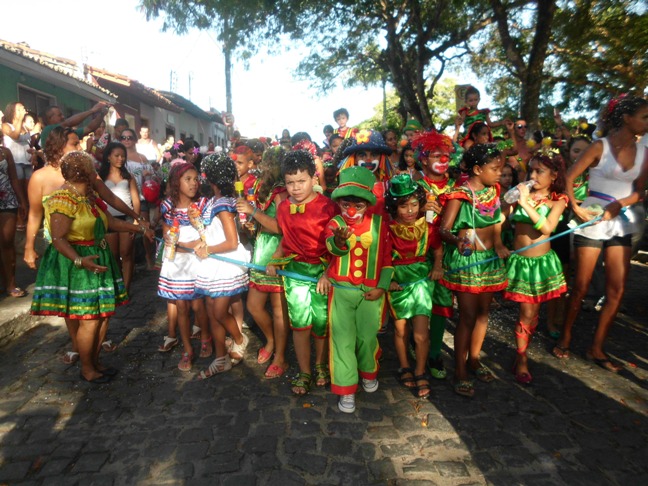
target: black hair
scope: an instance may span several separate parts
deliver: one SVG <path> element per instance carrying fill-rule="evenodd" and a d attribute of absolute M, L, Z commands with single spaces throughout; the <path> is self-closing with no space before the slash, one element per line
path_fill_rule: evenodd
<path fill-rule="evenodd" d="M 553 154 L 547 155 L 539 153 L 535 153 L 528 162 L 529 169 L 532 161 L 537 161 L 552 171 L 556 173 L 556 178 L 550 186 L 550 191 L 561 194 L 565 192 L 566 181 L 565 180 L 565 163 L 561 155 L 557 154 Z"/>
<path fill-rule="evenodd" d="M 99 169 L 98 174 L 103 181 L 105 181 L 110 171 L 110 162 L 109 158 L 113 151 L 117 149 L 120 149 L 124 151 L 124 154 L 126 157 L 127 151 L 126 147 L 122 143 L 118 142 L 110 142 L 106 147 L 103 152 L 103 157 L 101 165 Z M 122 178 L 129 181 L 132 177 L 126 166 L 126 159 L 119 172 Z"/>
<path fill-rule="evenodd" d="M 127 120 L 123 118 L 120 118 L 115 121 L 114 127 L 121 126 L 123 126 L 127 128 L 130 128 L 129 124 Z"/>
<path fill-rule="evenodd" d="M 296 174 L 300 171 L 306 171 L 312 177 L 315 175 L 316 169 L 313 156 L 309 152 L 302 150 L 296 150 L 294 151 L 289 151 L 284 158 L 281 167 L 281 172 L 282 176 Z"/>
<path fill-rule="evenodd" d="M 467 100 L 468 96 L 472 94 L 477 94 L 480 98 L 480 91 L 476 88 L 473 86 L 469 86 L 466 91 L 465 93 L 464 100 Z"/>
<path fill-rule="evenodd" d="M 332 163 L 338 167 L 342 161 L 345 157 L 343 152 L 354 143 L 354 139 L 350 137 L 345 139 L 344 139 L 336 151 L 333 155 Z"/>
<path fill-rule="evenodd" d="M 390 215 L 394 218 L 396 217 L 398 207 L 408 201 L 415 196 L 419 203 L 419 216 L 425 209 L 427 195 L 423 187 L 417 184 L 415 192 L 405 196 L 393 196 L 388 190 L 385 196 L 385 206 Z"/>
<path fill-rule="evenodd" d="M 420 171 L 422 170 L 421 164 L 419 162 L 416 156 L 416 152 L 409 142 L 407 145 L 403 147 L 399 158 L 398 168 L 402 171 L 409 169 L 405 160 L 405 153 L 409 150 L 413 152 L 413 156 L 415 161 L 415 168 Z"/>
<path fill-rule="evenodd" d="M 197 149 L 196 158 L 193 162 L 194 165 L 200 174 L 200 169 L 203 155 L 200 151 L 200 144 L 193 139 L 190 138 L 185 140 L 183 146 L 183 150 L 185 154 L 189 151 L 194 151 L 192 150 Z"/>
<path fill-rule="evenodd" d="M 259 139 L 251 139 L 246 142 L 246 146 L 250 148 L 251 149 L 253 153 L 257 154 L 259 153 L 263 153 L 266 147 Z"/>
<path fill-rule="evenodd" d="M 489 128 L 487 124 L 483 122 L 476 122 L 470 126 L 468 134 L 468 138 L 471 140 L 475 141 L 478 132 L 484 127 Z"/>
<path fill-rule="evenodd" d="M 624 120 L 624 115 L 633 115 L 642 108 L 648 105 L 648 100 L 629 94 L 617 97 L 609 102 L 604 109 L 601 115 L 601 132 L 605 137 L 609 131 L 619 129 L 623 126 Z"/>
<path fill-rule="evenodd" d="M 237 173 L 234 161 L 225 153 L 221 152 L 207 155 L 202 162 L 201 168 L 209 183 L 217 187 L 223 197 L 234 197 L 235 193 L 234 187 L 234 183 L 237 179 Z"/>
<path fill-rule="evenodd" d="M 312 139 L 310 136 L 307 132 L 296 132 L 291 138 L 291 145 L 293 146 L 297 144 L 303 140 L 307 140 L 312 143 Z"/>
<path fill-rule="evenodd" d="M 512 173 L 512 177 L 511 188 L 517 186 L 519 183 L 519 176 L 517 171 L 511 164 L 507 163 L 506 162 L 502 168 L 502 173 L 505 168 L 510 168 Z"/>
<path fill-rule="evenodd" d="M 286 154 L 286 150 L 281 145 L 268 148 L 263 154 L 262 160 L 259 166 L 261 173 L 258 179 L 259 180 L 257 192 L 257 196 L 260 202 L 265 203 L 269 198 L 274 188 L 285 183 L 281 174 L 281 170 L 282 162 Z"/>
<path fill-rule="evenodd" d="M 330 146 L 333 140 L 338 139 L 345 140 L 338 134 L 335 133 L 329 137 L 328 141 Z"/>
<path fill-rule="evenodd" d="M 335 131 L 334 130 L 332 126 L 333 125 L 325 125 L 323 129 L 323 133 L 326 134 L 327 131 L 331 132 Z"/>
<path fill-rule="evenodd" d="M 484 166 L 500 156 L 500 151 L 497 149 L 495 144 L 475 144 L 465 151 L 462 158 L 462 170 L 467 173 L 472 174 L 474 166 Z"/>
<path fill-rule="evenodd" d="M 333 112 L 333 118 L 335 119 L 340 115 L 345 115 L 347 118 L 348 120 L 349 116 L 349 113 L 347 109 L 345 108 L 341 108 L 336 110 Z"/>

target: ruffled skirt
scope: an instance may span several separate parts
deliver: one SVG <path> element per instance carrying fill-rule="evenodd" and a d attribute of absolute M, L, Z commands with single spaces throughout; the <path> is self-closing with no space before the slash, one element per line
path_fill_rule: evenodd
<path fill-rule="evenodd" d="M 475 251 L 468 257 L 460 255 L 456 246 L 447 246 L 444 255 L 443 265 L 445 273 L 441 280 L 441 284 L 453 291 L 458 292 L 474 293 L 497 292 L 505 289 L 507 285 L 506 268 L 503 260 L 498 258 L 494 249 L 483 251 Z M 495 257 L 494 260 L 483 263 L 477 263 Z M 447 273 L 453 269 L 460 269 L 460 270 Z M 472 264 L 476 264 L 468 268 L 462 268 Z"/>
<path fill-rule="evenodd" d="M 562 264 L 554 251 L 550 250 L 546 254 L 536 257 L 528 257 L 512 254 L 507 261 L 508 286 L 503 293 L 504 298 L 517 302 L 532 303 L 539 303 L 554 299 L 567 291 L 567 287 L 563 272 Z"/>

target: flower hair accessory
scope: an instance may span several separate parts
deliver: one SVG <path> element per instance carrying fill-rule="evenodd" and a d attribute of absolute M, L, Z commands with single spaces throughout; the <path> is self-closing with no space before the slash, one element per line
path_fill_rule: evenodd
<path fill-rule="evenodd" d="M 367 143 L 369 142 L 371 134 L 371 130 L 363 130 L 359 131 L 355 138 L 356 138 L 356 141 L 358 144 Z"/>
<path fill-rule="evenodd" d="M 614 98 L 608 103 L 607 112 L 608 115 L 612 113 L 620 101 L 627 97 L 627 93 L 624 93 Z"/>

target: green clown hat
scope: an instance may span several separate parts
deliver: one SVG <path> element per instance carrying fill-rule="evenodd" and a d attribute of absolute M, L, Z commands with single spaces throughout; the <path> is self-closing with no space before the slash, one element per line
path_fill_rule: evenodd
<path fill-rule="evenodd" d="M 368 201 L 370 205 L 375 205 L 377 201 L 375 196 L 372 191 L 374 185 L 376 181 L 374 173 L 363 167 L 357 166 L 353 166 L 342 170 L 339 174 L 339 184 L 330 196 L 334 200 L 350 196 L 354 196 L 362 199 Z"/>
<path fill-rule="evenodd" d="M 390 182 L 389 194 L 394 197 L 402 197 L 410 195 L 416 192 L 418 186 L 416 182 L 413 181 L 409 174 L 400 174 L 392 178 Z"/>

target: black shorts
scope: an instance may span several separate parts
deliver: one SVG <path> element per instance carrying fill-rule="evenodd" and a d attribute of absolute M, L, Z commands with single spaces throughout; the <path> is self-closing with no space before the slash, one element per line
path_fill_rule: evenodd
<path fill-rule="evenodd" d="M 588 247 L 602 249 L 615 246 L 630 247 L 632 246 L 632 234 L 628 234 L 623 236 L 616 236 L 606 240 L 600 240 L 592 239 L 579 235 L 574 235 L 574 248 L 583 247 Z"/>

